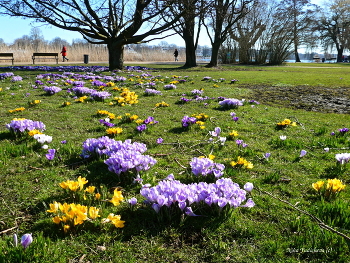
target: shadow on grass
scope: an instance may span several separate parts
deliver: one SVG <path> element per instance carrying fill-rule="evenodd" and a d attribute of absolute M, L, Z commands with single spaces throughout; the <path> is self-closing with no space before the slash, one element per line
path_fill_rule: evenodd
<path fill-rule="evenodd" d="M 176 127 L 169 130 L 170 133 L 179 134 L 183 133 L 188 131 L 188 129 L 181 127 Z"/>
<path fill-rule="evenodd" d="M 16 138 L 9 132 L 3 132 L 1 133 L 0 134 L 0 141 L 5 140 L 12 140 Z"/>
<path fill-rule="evenodd" d="M 332 179 L 341 177 L 345 172 L 348 169 L 346 169 L 340 165 L 332 165 L 334 166 L 330 166 L 324 169 L 324 173 L 321 174 L 321 178 L 323 178 Z"/>

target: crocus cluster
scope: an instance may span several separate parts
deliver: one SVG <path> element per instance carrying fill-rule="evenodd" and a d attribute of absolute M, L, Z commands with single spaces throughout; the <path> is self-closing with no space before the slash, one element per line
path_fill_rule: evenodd
<path fill-rule="evenodd" d="M 342 129 L 338 129 L 340 135 L 345 135 L 348 131 L 349 133 L 349 129 L 347 128 L 340 128 Z"/>
<path fill-rule="evenodd" d="M 239 156 L 237 157 L 237 161 L 231 161 L 230 164 L 232 167 L 237 168 L 242 168 L 251 169 L 253 168 L 253 164 L 245 159 Z"/>
<path fill-rule="evenodd" d="M 46 127 L 45 127 L 44 123 L 43 123 L 39 121 L 34 121 L 29 119 L 19 118 L 14 118 L 10 123 L 6 124 L 6 128 L 15 133 L 22 133 L 26 131 L 28 132 L 32 130 L 35 130 L 44 131 Z"/>
<path fill-rule="evenodd" d="M 52 142 L 52 136 L 47 135 L 43 134 L 34 134 L 33 137 L 36 141 L 37 139 L 37 142 L 41 144 L 50 143 Z"/>
<path fill-rule="evenodd" d="M 349 162 L 350 160 L 350 153 L 339 153 L 341 154 L 336 154 L 335 157 L 340 164 L 342 165 Z"/>
<path fill-rule="evenodd" d="M 162 95 L 162 92 L 155 89 L 152 89 L 148 88 L 144 90 L 146 96 L 147 95 Z"/>
<path fill-rule="evenodd" d="M 24 249 L 25 249 L 33 242 L 33 238 L 31 233 L 28 233 L 24 234 L 21 238 L 21 244 Z M 15 233 L 13 237 L 14 241 L 14 246 L 17 247 L 18 243 L 17 233 L 16 235 Z"/>
<path fill-rule="evenodd" d="M 252 207 L 255 205 L 252 199 L 246 197 L 247 192 L 240 188 L 238 184 L 233 182 L 230 178 L 220 178 L 214 183 L 207 183 L 203 182 L 188 184 L 184 184 L 179 181 L 174 179 L 173 175 L 169 175 L 166 179 L 159 182 L 157 186 L 151 187 L 144 186 L 140 191 L 141 195 L 146 198 L 146 201 L 151 204 L 152 208 L 158 213 L 162 207 L 177 207 L 186 214 L 190 216 L 195 216 L 192 208 L 211 207 L 215 206 L 222 209 L 226 206 L 231 208 L 244 207 Z"/>
<path fill-rule="evenodd" d="M 146 118 L 141 125 L 137 126 L 136 129 L 137 131 L 142 132 L 146 130 L 147 129 L 147 125 L 153 125 L 158 123 L 160 123 L 153 118 L 155 117 L 150 116 Z"/>
<path fill-rule="evenodd" d="M 0 73 L 0 80 L 1 80 L 14 76 L 14 73 L 12 72 L 6 72 L 4 73 Z"/>
<path fill-rule="evenodd" d="M 111 123 L 109 118 L 104 118 L 106 119 L 100 119 L 99 122 L 103 125 L 107 127 L 112 127 L 116 125 L 112 123 Z"/>
<path fill-rule="evenodd" d="M 60 87 L 54 86 L 46 86 L 42 89 L 49 95 L 53 95 L 61 91 L 62 89 Z"/>
<path fill-rule="evenodd" d="M 78 181 L 69 180 L 59 183 L 59 186 L 66 190 L 69 190 L 75 192 L 78 190 L 82 190 L 84 187 L 84 185 L 88 183 L 88 179 L 87 181 L 85 177 L 83 177 L 79 176 L 77 180 Z"/>
<path fill-rule="evenodd" d="M 24 107 L 20 107 L 12 110 L 9 110 L 9 113 L 12 113 L 24 111 L 26 109 Z"/>
<path fill-rule="evenodd" d="M 51 213 L 55 216 L 51 220 L 56 224 L 62 224 L 64 232 L 68 232 L 68 231 L 73 229 L 75 226 L 83 224 L 86 221 L 90 221 L 100 217 L 99 212 L 100 209 L 92 206 L 88 207 L 84 205 L 72 203 L 68 204 L 66 203 L 62 204 L 56 201 L 50 204 L 50 208 L 47 212 Z"/>
<path fill-rule="evenodd" d="M 243 101 L 233 98 L 226 98 L 221 101 L 219 101 L 219 105 L 223 108 L 228 109 L 237 108 L 239 106 L 243 106 Z"/>
<path fill-rule="evenodd" d="M 82 86 L 76 86 L 70 89 L 70 91 L 71 91 L 76 95 L 78 96 L 89 95 L 95 91 L 96 90 L 92 89 Z"/>
<path fill-rule="evenodd" d="M 319 181 L 315 183 L 312 184 L 313 189 L 320 195 L 324 197 L 326 200 L 330 200 L 336 198 L 336 197 L 339 193 L 345 189 L 346 185 L 342 183 L 342 181 L 338 179 L 334 178 L 335 179 L 327 179 L 327 182 L 323 181 Z"/>
<path fill-rule="evenodd" d="M 277 123 L 277 127 L 282 128 L 284 128 L 290 126 L 297 126 L 296 122 L 293 122 L 289 119 L 285 119 L 282 121 Z"/>
<path fill-rule="evenodd" d="M 109 158 L 105 162 L 108 166 L 109 171 L 116 173 L 118 175 L 130 171 L 136 171 L 137 173 L 143 170 L 147 170 L 156 164 L 156 160 L 152 157 L 148 155 L 144 155 L 137 151 L 124 150 L 120 150 L 111 154 Z"/>
<path fill-rule="evenodd" d="M 203 92 L 205 91 L 201 90 L 195 89 L 191 91 L 191 94 L 194 95 L 203 95 Z"/>
<path fill-rule="evenodd" d="M 182 121 L 182 127 L 184 127 L 185 128 L 190 126 L 191 125 L 196 123 L 197 121 L 198 120 L 194 117 L 190 117 L 186 115 L 186 116 L 183 117 L 181 123 Z"/>
<path fill-rule="evenodd" d="M 133 171 L 139 172 L 143 170 L 147 170 L 156 164 L 156 160 L 150 156 L 142 154 L 147 150 L 146 144 L 140 143 L 136 143 L 138 142 L 131 143 L 131 140 L 125 140 L 125 142 L 120 141 L 116 141 L 105 136 L 97 139 L 91 138 L 86 140 L 83 144 L 83 149 L 81 157 L 88 158 L 92 156 L 106 156 L 109 158 L 105 162 L 107 165 L 109 170 L 119 175 L 124 172 Z"/>
<path fill-rule="evenodd" d="M 106 99 L 111 97 L 112 95 L 111 93 L 104 91 L 94 91 L 90 94 L 93 99 L 97 101 L 102 101 Z"/>
<path fill-rule="evenodd" d="M 24 79 L 20 76 L 13 76 L 11 80 L 13 82 L 21 81 Z"/>
<path fill-rule="evenodd" d="M 109 156 L 114 152 L 126 150 L 135 151 L 135 152 L 144 153 L 147 149 L 146 145 L 142 143 L 134 142 L 132 144 L 130 139 L 126 140 L 123 142 L 112 139 L 107 136 L 104 136 L 99 138 L 89 138 L 83 142 L 83 148 L 81 156 L 84 158 L 96 157 Z"/>
<path fill-rule="evenodd" d="M 167 90 L 176 89 L 177 88 L 175 84 L 166 84 L 168 85 L 164 85 L 164 89 Z"/>
<path fill-rule="evenodd" d="M 205 176 L 214 175 L 215 178 L 219 178 L 219 177 L 223 176 L 223 172 L 225 168 L 226 167 L 222 164 L 218 163 L 214 163 L 214 161 L 208 158 L 201 158 L 193 157 L 190 163 L 192 173 L 196 176 L 201 176 L 199 175 Z"/>

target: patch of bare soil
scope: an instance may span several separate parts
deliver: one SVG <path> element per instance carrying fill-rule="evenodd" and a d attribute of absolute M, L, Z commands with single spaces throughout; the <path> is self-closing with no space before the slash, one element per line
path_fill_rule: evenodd
<path fill-rule="evenodd" d="M 298 109 L 303 109 L 309 111 L 332 113 L 339 113 L 343 114 L 350 113 L 350 88 L 346 87 L 335 88 L 300 86 L 276 86 L 248 85 L 243 87 L 252 90 L 254 99 L 264 104 L 269 105 L 280 106 Z"/>

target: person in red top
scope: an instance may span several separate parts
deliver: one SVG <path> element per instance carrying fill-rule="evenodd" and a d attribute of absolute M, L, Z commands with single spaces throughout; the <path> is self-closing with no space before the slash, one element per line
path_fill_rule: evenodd
<path fill-rule="evenodd" d="M 66 57 L 67 55 L 67 48 L 64 46 L 63 45 L 62 51 L 59 53 L 61 53 L 63 58 L 63 63 L 66 59 L 67 61 L 70 60 Z"/>

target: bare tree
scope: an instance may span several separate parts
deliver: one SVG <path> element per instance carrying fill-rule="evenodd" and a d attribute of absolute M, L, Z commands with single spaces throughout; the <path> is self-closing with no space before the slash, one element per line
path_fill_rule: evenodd
<path fill-rule="evenodd" d="M 350 9 L 350 5 L 349 1 L 345 0 L 333 0 L 328 8 L 325 9 L 322 15 L 319 26 L 320 36 L 322 40 L 325 50 L 335 47 L 337 51 L 337 62 L 342 62 L 343 58 L 343 51 L 350 48 L 350 20 L 349 15 Z"/>
<path fill-rule="evenodd" d="M 221 44 L 226 40 L 229 34 L 229 30 L 232 28 L 235 23 L 241 19 L 249 12 L 250 6 L 253 2 L 253 0 L 212 0 L 206 17 L 203 24 L 204 25 L 210 40 L 212 47 L 212 51 L 211 60 L 207 66 L 208 67 L 216 67 L 218 64 L 218 55 Z"/>
<path fill-rule="evenodd" d="M 230 37 L 238 43 L 239 49 L 239 63 L 247 64 L 252 62 L 251 55 L 251 49 L 255 44 L 262 34 L 265 29 L 266 31 L 266 10 L 268 10 L 268 5 L 264 0 L 255 4 L 247 15 L 238 21 L 237 22 L 234 28 L 229 31 Z"/>
<path fill-rule="evenodd" d="M 109 52 L 109 70 L 123 69 L 123 63 L 124 45 L 142 42 L 147 37 L 154 36 L 153 39 L 148 39 L 147 42 L 153 40 L 155 36 L 166 31 L 181 18 L 183 12 L 179 12 L 169 20 L 165 21 L 160 17 L 169 14 L 171 6 L 178 1 L 174 0 L 165 0 L 161 1 L 155 0 L 68 0 L 64 1 L 60 0 L 0 0 L 0 13 L 6 15 L 24 17 L 48 24 L 62 29 L 79 32 L 89 42 L 95 44 L 106 44 Z"/>
<path fill-rule="evenodd" d="M 305 44 L 306 42 L 310 40 L 310 36 L 314 35 L 312 31 L 313 25 L 315 24 L 317 11 L 319 11 L 316 5 L 311 4 L 310 0 L 283 0 L 279 6 L 280 12 L 284 13 L 284 15 L 289 17 L 288 26 L 292 30 L 293 34 L 293 41 L 295 60 L 297 62 L 301 62 L 298 51 L 301 45 Z"/>
<path fill-rule="evenodd" d="M 56 49 L 59 50 L 64 46 L 65 46 L 69 47 L 70 46 L 68 42 L 66 40 L 59 38 L 61 37 L 57 37 L 55 38 L 49 42 L 50 46 L 52 46 Z"/>
<path fill-rule="evenodd" d="M 179 24 L 173 25 L 173 29 L 176 33 L 182 37 L 185 43 L 186 49 L 186 61 L 184 67 L 193 67 L 197 66 L 196 57 L 196 52 L 198 45 L 198 41 L 202 25 L 203 18 L 206 10 L 207 1 L 203 0 L 196 1 L 192 0 L 178 0 L 177 3 L 178 7 L 175 10 L 184 11 Z"/>
<path fill-rule="evenodd" d="M 46 42 L 43 35 L 41 29 L 37 27 L 32 27 L 30 31 L 30 36 L 29 34 L 30 42 L 30 43 L 33 48 L 36 52 L 39 52 L 41 47 L 45 46 L 46 44 Z"/>

